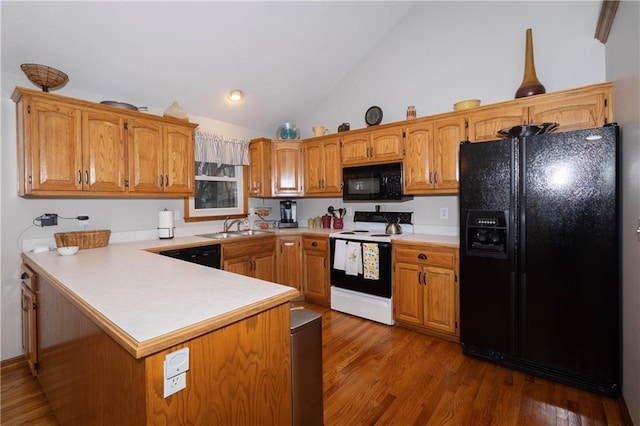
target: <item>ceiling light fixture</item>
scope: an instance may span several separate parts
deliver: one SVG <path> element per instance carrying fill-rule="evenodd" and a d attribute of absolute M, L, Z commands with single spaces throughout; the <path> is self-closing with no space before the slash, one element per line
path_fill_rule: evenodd
<path fill-rule="evenodd" d="M 230 91 L 227 95 L 227 98 L 232 102 L 238 102 L 242 101 L 244 97 L 244 92 L 243 94 L 242 90 L 236 90 L 238 89 Z"/>

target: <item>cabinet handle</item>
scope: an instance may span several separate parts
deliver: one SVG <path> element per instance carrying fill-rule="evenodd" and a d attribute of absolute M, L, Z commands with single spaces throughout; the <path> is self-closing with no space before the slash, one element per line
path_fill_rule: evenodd
<path fill-rule="evenodd" d="M 165 187 L 167 187 L 168 189 L 169 185 L 169 179 L 168 175 L 165 175 Z"/>
<path fill-rule="evenodd" d="M 425 286 L 428 284 L 427 279 L 427 273 L 425 273 L 427 272 L 423 273 L 423 282 Z"/>
<path fill-rule="evenodd" d="M 81 170 L 78 170 L 78 184 L 82 184 L 82 174 Z"/>
<path fill-rule="evenodd" d="M 417 275 L 417 279 L 419 284 L 422 285 L 421 274 L 422 276 L 421 272 L 418 272 Z"/>
<path fill-rule="evenodd" d="M 434 183 L 437 184 L 438 184 L 438 174 L 436 171 L 434 174 Z"/>
<path fill-rule="evenodd" d="M 421 253 L 416 257 L 421 260 L 425 260 L 428 259 L 428 256 L 423 253 Z"/>
<path fill-rule="evenodd" d="M 160 175 L 159 178 L 159 183 L 160 187 L 163 187 L 164 185 L 163 186 L 164 182 L 163 175 Z"/>
<path fill-rule="evenodd" d="M 85 171 L 85 182 L 88 186 L 89 182 L 89 175 L 88 171 Z"/>
<path fill-rule="evenodd" d="M 429 183 L 432 184 L 433 182 L 433 176 L 432 172 L 429 172 Z"/>

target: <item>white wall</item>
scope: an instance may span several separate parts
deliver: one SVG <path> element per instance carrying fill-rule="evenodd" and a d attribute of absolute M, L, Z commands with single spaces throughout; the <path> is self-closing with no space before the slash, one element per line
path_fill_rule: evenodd
<path fill-rule="evenodd" d="M 513 99 L 516 91 L 522 82 L 524 63 L 525 34 L 526 28 L 532 28 L 536 70 L 539 79 L 550 92 L 601 82 L 605 80 L 604 46 L 593 37 L 600 6 L 597 2 L 543 2 L 495 2 L 467 2 L 418 2 L 402 21 L 365 58 L 306 119 L 298 122 L 304 137 L 312 136 L 312 125 L 325 125 L 334 133 L 341 122 L 351 122 L 351 129 L 367 127 L 364 121 L 365 111 L 372 105 L 379 105 L 383 110 L 383 123 L 404 120 L 408 105 L 416 105 L 418 117 L 450 111 L 454 102 L 476 97 L 486 104 Z"/>
<path fill-rule="evenodd" d="M 623 285 L 622 289 L 623 327 L 623 394 L 634 424 L 640 425 L 640 266 L 640 238 L 636 232 L 640 219 L 640 50 L 639 46 L 640 34 L 640 4 L 636 1 L 622 1 L 619 5 L 612 29 L 606 45 L 606 59 L 607 79 L 614 81 L 614 117 L 621 126 L 622 134 L 622 239 Z"/>

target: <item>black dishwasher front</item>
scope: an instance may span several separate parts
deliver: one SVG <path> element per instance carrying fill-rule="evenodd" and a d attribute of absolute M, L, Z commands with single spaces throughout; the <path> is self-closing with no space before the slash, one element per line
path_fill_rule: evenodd
<path fill-rule="evenodd" d="M 159 252 L 159 254 L 170 257 L 218 269 L 221 269 L 221 244 L 215 244 L 213 245 L 208 245 L 202 246 L 168 250 Z"/>

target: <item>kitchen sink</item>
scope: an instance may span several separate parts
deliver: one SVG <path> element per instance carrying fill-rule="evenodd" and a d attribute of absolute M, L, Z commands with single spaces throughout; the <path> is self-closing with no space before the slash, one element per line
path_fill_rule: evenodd
<path fill-rule="evenodd" d="M 245 230 L 243 231 L 237 231 L 223 232 L 215 233 L 201 234 L 195 235 L 202 237 L 216 239 L 226 239 L 230 238 L 247 236 L 265 234 L 271 233 L 269 231 L 255 230 Z"/>

